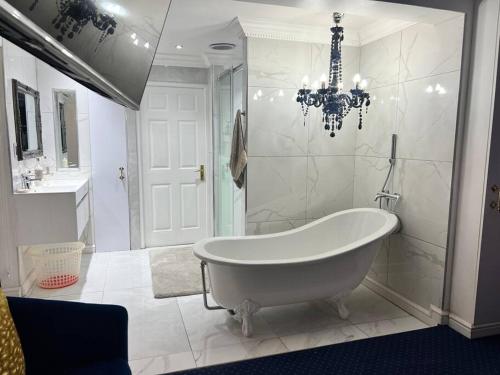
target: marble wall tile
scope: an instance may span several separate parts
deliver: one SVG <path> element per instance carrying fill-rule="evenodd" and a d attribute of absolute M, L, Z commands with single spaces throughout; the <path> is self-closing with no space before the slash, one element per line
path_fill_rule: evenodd
<path fill-rule="evenodd" d="M 281 221 L 295 219 L 305 219 L 306 203 L 306 181 L 307 157 L 250 157 L 247 166 L 247 222 L 274 221 Z"/>
<path fill-rule="evenodd" d="M 399 93 L 398 120 L 398 157 L 405 158 L 428 160 L 453 161 L 457 113 L 460 71 L 429 77 L 400 84 Z"/>
<path fill-rule="evenodd" d="M 141 177 L 139 173 L 139 155 L 137 133 L 136 112 L 130 109 L 126 109 L 126 127 L 127 149 L 127 160 L 128 190 L 129 207 L 130 227 L 130 245 L 132 250 L 141 248 L 141 239 L 140 194 Z"/>
<path fill-rule="evenodd" d="M 76 91 L 77 113 L 88 114 L 89 112 L 88 95 L 88 89 L 60 72 L 56 70 L 49 65 L 37 59 L 36 64 L 38 87 L 40 94 L 40 102 L 41 112 L 53 112 L 53 89 L 72 90 Z"/>
<path fill-rule="evenodd" d="M 374 201 L 376 193 L 381 191 L 389 170 L 390 166 L 388 158 L 356 156 L 355 159 L 354 184 L 353 205 L 354 208 L 370 207 L 375 208 L 379 208 L 379 203 Z M 392 176 L 388 183 L 387 187 L 392 191 Z"/>
<path fill-rule="evenodd" d="M 307 174 L 307 218 L 319 218 L 332 213 L 352 208 L 353 200 L 353 190 L 354 156 L 316 156 L 308 158 Z"/>
<path fill-rule="evenodd" d="M 309 129 L 309 140 L 308 155 L 325 155 L 354 155 L 354 150 L 358 128 L 358 117 L 356 113 L 351 113 L 345 118 L 342 129 L 340 131 L 336 131 L 336 135 L 334 138 L 330 137 L 330 131 L 325 130 L 322 121 L 322 112 L 321 108 L 311 108 L 309 114 L 308 123 L 307 125 Z"/>
<path fill-rule="evenodd" d="M 396 123 L 398 107 L 398 85 L 392 85 L 370 90 L 371 102 L 367 113 L 363 113 L 363 128 L 356 132 L 356 140 L 355 155 L 390 157 L 392 134 L 396 133 Z M 352 114 L 357 120 L 357 112 Z"/>
<path fill-rule="evenodd" d="M 405 160 L 399 159 L 396 165 L 394 179 L 394 192 L 402 195 L 396 210 L 402 224 L 402 233 L 442 247 L 447 247 L 448 217 L 450 202 L 452 163 L 448 162 Z"/>
<path fill-rule="evenodd" d="M 78 125 L 78 131 L 79 163 L 80 167 L 91 167 L 91 156 L 90 133 L 90 126 L 89 115 L 84 113 L 79 113 L 77 117 Z"/>
<path fill-rule="evenodd" d="M 353 46 L 342 46 L 342 67 L 344 88 L 347 90 L 354 86 L 352 80 L 355 74 L 359 73 L 360 69 L 360 48 Z M 312 83 L 320 80 L 322 74 L 325 74 L 328 78 L 330 62 L 330 44 L 311 44 L 312 65 L 310 79 Z"/>
<path fill-rule="evenodd" d="M 376 281 L 384 285 L 387 285 L 388 275 L 388 259 L 389 243 L 389 239 L 385 239 L 382 243 L 382 247 L 380 248 L 374 261 L 367 275 L 367 276 Z"/>
<path fill-rule="evenodd" d="M 459 70 L 461 65 L 463 35 L 464 27 L 464 17 L 460 16 L 437 24 L 430 24 L 420 23 L 406 29 L 402 32 L 401 53 L 401 63 L 399 77 L 400 82 L 423 77 Z"/>
<path fill-rule="evenodd" d="M 300 106 L 295 99 L 296 89 L 284 89 L 249 87 L 248 114 L 248 151 L 250 156 L 294 156 L 307 154 L 308 126 L 304 124 L 304 118 Z"/>
<path fill-rule="evenodd" d="M 55 134 L 53 113 L 41 113 L 42 130 L 42 134 L 43 154 L 50 160 L 56 161 L 56 155 Z"/>
<path fill-rule="evenodd" d="M 246 235 L 260 235 L 265 234 L 276 233 L 285 231 L 300 227 L 306 224 L 306 220 L 290 220 L 286 221 L 282 221 L 262 222 L 251 222 L 247 223 L 246 228 Z"/>
<path fill-rule="evenodd" d="M 16 137 L 12 89 L 12 80 L 15 79 L 32 88 L 38 90 L 36 71 L 36 59 L 27 52 L 8 41 L 3 39 L 3 57 L 5 88 L 5 99 L 9 145 L 10 156 L 12 175 L 12 184 L 14 192 L 21 186 L 21 180 L 18 167 L 22 164 L 17 159 L 14 144 L 17 144 Z M 32 168 L 31 164 L 34 160 L 25 159 L 22 163 L 26 168 Z"/>
<path fill-rule="evenodd" d="M 401 31 L 365 45 L 361 47 L 360 60 L 360 71 L 361 77 L 367 80 L 369 89 L 372 89 L 397 83 L 399 70 L 400 56 Z"/>
<path fill-rule="evenodd" d="M 311 44 L 305 43 L 266 39 L 248 38 L 247 42 L 248 82 L 248 86 L 287 88 L 293 88 L 297 89 L 302 86 L 302 80 L 305 75 L 310 75 L 311 65 Z"/>
<path fill-rule="evenodd" d="M 432 304 L 436 306 L 441 306 L 442 298 L 446 249 L 405 235 L 398 234 L 391 236 L 388 260 L 388 286 L 398 293 L 427 309 Z"/>

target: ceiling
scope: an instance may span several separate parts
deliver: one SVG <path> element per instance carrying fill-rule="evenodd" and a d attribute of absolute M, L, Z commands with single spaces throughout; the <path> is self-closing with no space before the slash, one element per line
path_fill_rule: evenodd
<path fill-rule="evenodd" d="M 325 5 L 326 0 L 283 0 L 279 1 L 261 0 L 248 1 L 236 0 L 172 0 L 163 33 L 159 43 L 156 59 L 156 64 L 204 67 L 213 64 L 222 64 L 229 59 L 242 59 L 241 34 L 252 35 L 262 35 L 266 32 L 267 37 L 278 38 L 287 33 L 287 38 L 292 40 L 328 43 L 333 10 L 346 11 L 346 4 L 361 3 L 369 5 L 348 8 L 342 23 L 346 33 L 346 44 L 362 44 L 376 39 L 375 34 L 381 37 L 402 29 L 422 19 L 429 19 L 433 22 L 450 17 L 450 12 L 433 10 L 429 8 L 417 8 L 425 10 L 419 13 L 412 7 L 407 7 L 407 16 L 399 4 L 393 13 L 377 4 L 383 4 L 387 8 L 387 3 L 364 0 L 346 1 L 337 0 L 339 6 L 329 11 L 334 5 Z M 209 47 L 210 43 L 227 42 L 237 44 L 236 49 L 230 53 L 213 51 Z M 398 19 L 380 15 L 393 14 L 397 15 Z M 176 49 L 176 45 L 183 45 L 182 49 Z M 273 5 L 281 2 L 285 5 Z"/>

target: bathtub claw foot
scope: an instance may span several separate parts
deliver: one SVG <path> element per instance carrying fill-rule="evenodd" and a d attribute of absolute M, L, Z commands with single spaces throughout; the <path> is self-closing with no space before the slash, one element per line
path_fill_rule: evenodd
<path fill-rule="evenodd" d="M 253 329 L 252 316 L 260 309 L 259 305 L 250 300 L 245 300 L 238 306 L 234 310 L 235 314 L 233 316 L 237 321 L 241 322 L 242 326 L 242 332 L 245 337 L 249 337 L 253 334 Z"/>
<path fill-rule="evenodd" d="M 335 301 L 338 313 L 341 319 L 346 319 L 349 317 L 350 313 L 348 309 L 345 304 L 345 298 L 340 298 Z"/>

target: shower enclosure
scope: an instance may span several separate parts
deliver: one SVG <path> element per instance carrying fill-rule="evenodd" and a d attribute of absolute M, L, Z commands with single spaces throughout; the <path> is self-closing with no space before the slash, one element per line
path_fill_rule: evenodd
<path fill-rule="evenodd" d="M 238 110 L 244 110 L 244 72 L 243 65 L 238 66 L 224 71 L 218 75 L 214 83 L 213 123 L 214 177 L 214 212 L 215 236 L 222 236 L 243 235 L 245 218 L 245 195 L 244 188 L 238 189 L 233 182 L 229 165 L 232 138 L 235 116 Z M 246 122 L 243 118 L 243 125 L 246 126 Z"/>

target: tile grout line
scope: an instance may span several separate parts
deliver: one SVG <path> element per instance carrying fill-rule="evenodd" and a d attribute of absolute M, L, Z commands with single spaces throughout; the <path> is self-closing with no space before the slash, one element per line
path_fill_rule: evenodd
<path fill-rule="evenodd" d="M 175 299 L 176 305 L 180 315 L 184 330 L 184 332 L 186 336 L 193 360 L 196 368 L 198 367 L 198 364 L 196 360 L 189 336 L 186 326 L 183 313 L 181 309 L 179 304 L 178 297 L 175 297 Z"/>

